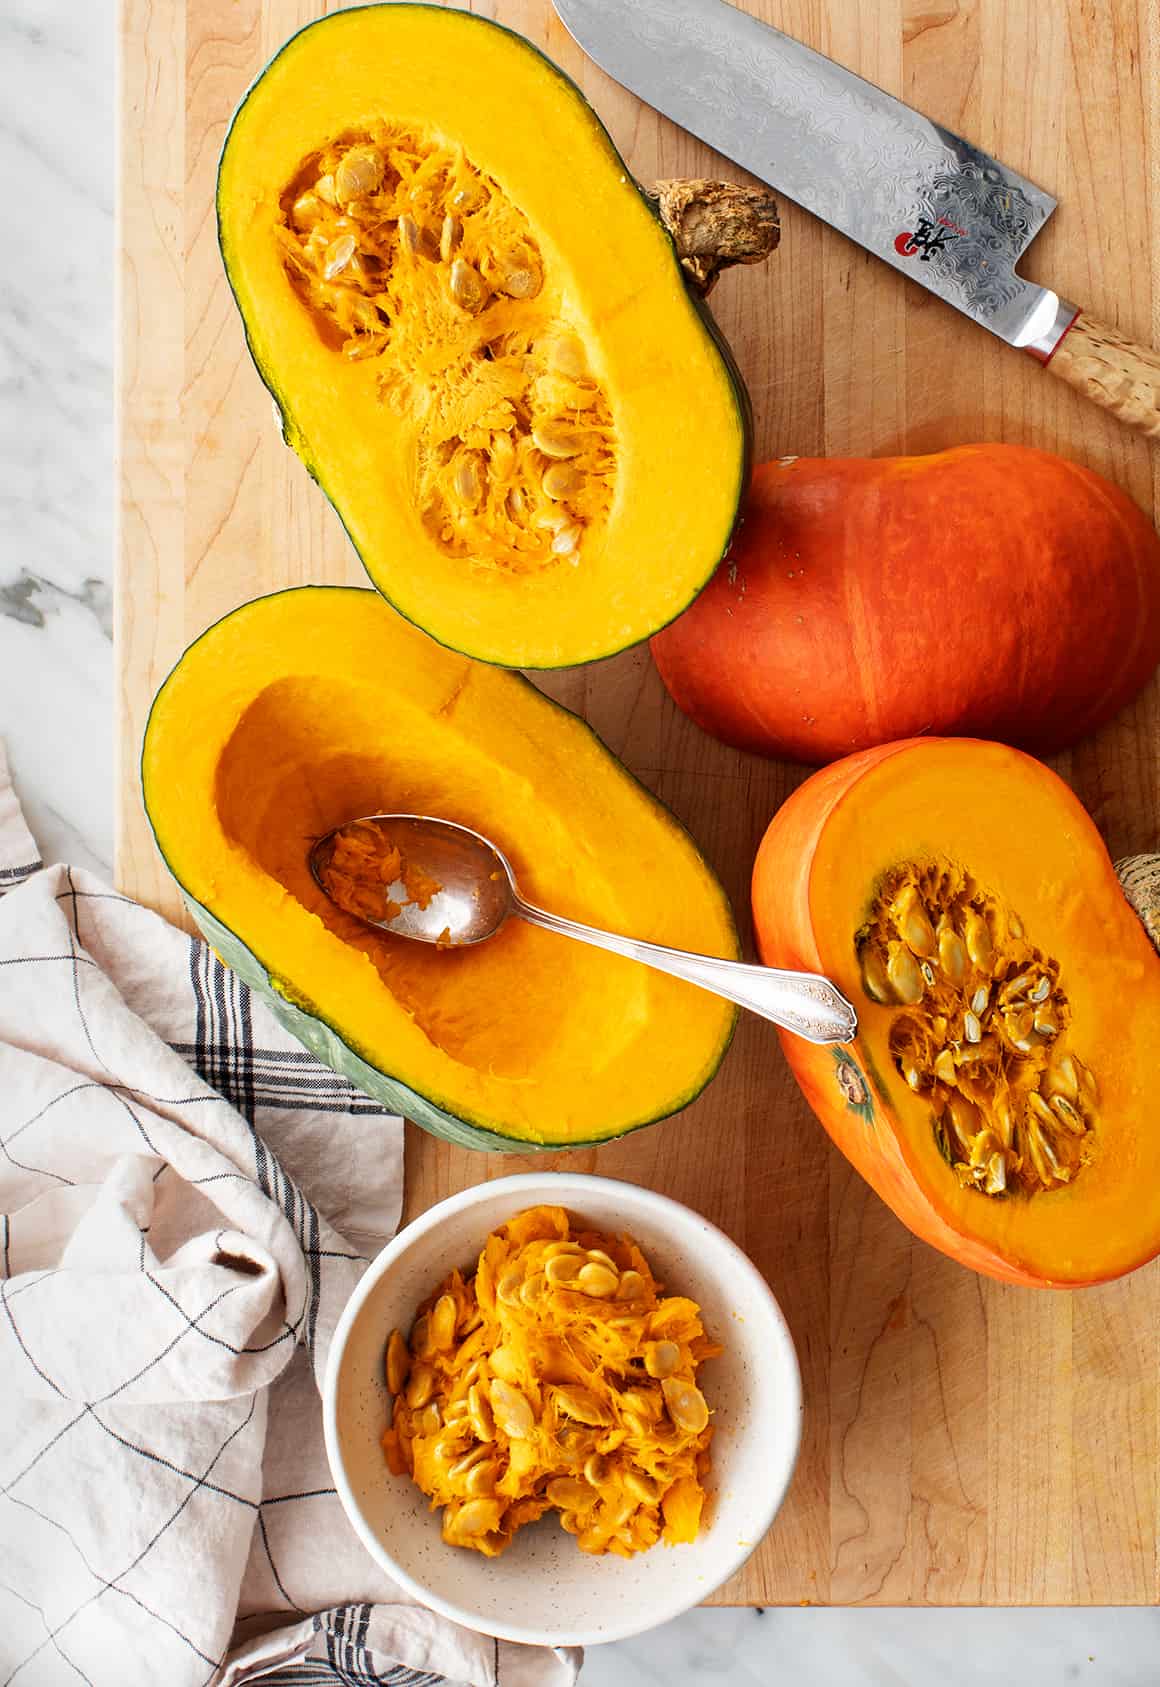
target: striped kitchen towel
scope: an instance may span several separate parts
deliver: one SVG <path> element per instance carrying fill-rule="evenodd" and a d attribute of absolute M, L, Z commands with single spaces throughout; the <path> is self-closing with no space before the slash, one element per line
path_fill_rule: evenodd
<path fill-rule="evenodd" d="M 332 1329 L 367 1260 L 397 1227 L 402 1189 L 402 1124 L 303 1051 L 208 949 L 78 868 L 42 866 L 13 794 L 0 748 L 0 1399 L 0 1686 L 235 1687 L 260 1675 L 265 1682 L 564 1687 L 577 1677 L 579 1653 L 513 1646 L 471 1633 L 417 1606 L 377 1570 L 347 1525 L 325 1465 L 318 1386 Z"/>

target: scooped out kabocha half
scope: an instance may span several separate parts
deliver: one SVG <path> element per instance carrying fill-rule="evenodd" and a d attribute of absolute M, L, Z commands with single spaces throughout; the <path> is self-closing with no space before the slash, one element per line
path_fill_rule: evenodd
<path fill-rule="evenodd" d="M 672 1113 L 694 1098 L 715 1073 L 731 1037 L 737 1010 L 711 993 L 513 918 L 487 943 L 448 951 L 374 929 L 320 890 L 307 863 L 312 842 L 357 816 L 385 812 L 438 815 L 479 830 L 502 847 L 533 899 L 581 921 L 732 959 L 738 943 L 725 893 L 686 833 L 580 721 L 512 673 L 477 664 L 432 643 L 369 590 L 306 587 L 254 600 L 206 631 L 184 655 L 153 703 L 141 760 L 144 803 L 159 846 L 207 940 L 314 1054 L 395 1111 L 462 1146 L 513 1151 L 601 1142 Z"/>
<path fill-rule="evenodd" d="M 338 12 L 295 35 L 255 84 L 235 117 L 220 164 L 218 209 L 221 250 L 254 358 L 282 413 L 285 435 L 335 505 L 374 583 L 400 611 L 445 644 L 504 666 L 557 667 L 607 655 L 640 640 L 678 614 L 704 585 L 727 546 L 747 476 L 748 408 L 738 376 L 687 284 L 704 292 L 720 264 L 762 257 L 776 241 L 777 218 L 767 191 L 671 183 L 653 201 L 642 195 L 580 91 L 522 37 L 463 11 L 396 3 Z"/>
<path fill-rule="evenodd" d="M 973 740 L 912 740 L 851 756 L 807 780 L 776 815 L 759 850 L 753 877 L 754 914 L 762 957 L 769 964 L 816 969 L 832 977 L 859 1008 L 859 1037 L 849 1049 L 818 1048 L 785 1036 L 784 1050 L 806 1098 L 842 1151 L 912 1231 L 970 1267 L 996 1277 L 1034 1285 L 1074 1286 L 1118 1277 L 1160 1252 L 1160 1131 L 1154 1067 L 1160 1043 L 1160 958 L 1123 890 L 1097 831 L 1074 794 L 1044 765 L 1007 747 Z"/>

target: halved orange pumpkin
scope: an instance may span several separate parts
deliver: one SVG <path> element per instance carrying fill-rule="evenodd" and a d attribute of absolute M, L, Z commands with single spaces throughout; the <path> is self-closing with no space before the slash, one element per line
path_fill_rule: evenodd
<path fill-rule="evenodd" d="M 1157 1112 L 1155 1065 L 1160 1043 L 1160 959 L 1124 895 L 1099 834 L 1074 794 L 1048 768 L 1016 750 L 978 740 L 916 740 L 886 746 L 839 761 L 806 781 L 775 816 L 756 856 L 752 904 L 762 958 L 769 964 L 823 971 L 844 989 L 859 1009 L 859 1036 L 848 1049 L 820 1048 L 783 1036 L 785 1054 L 808 1101 L 838 1146 L 912 1231 L 964 1264 L 996 1277 L 1036 1285 L 1072 1286 L 1104 1280 L 1134 1269 L 1160 1251 L 1160 1116 Z"/>

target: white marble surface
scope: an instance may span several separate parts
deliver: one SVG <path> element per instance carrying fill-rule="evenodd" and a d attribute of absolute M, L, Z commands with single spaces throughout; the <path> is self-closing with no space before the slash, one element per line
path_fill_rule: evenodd
<path fill-rule="evenodd" d="M 112 333 L 114 157 L 114 0 L 0 0 L 0 176 L 13 230 L 0 278 L 0 722 L 30 820 L 46 855 L 109 870 L 112 848 L 111 655 L 110 592 L 113 521 Z M 639 1639 L 590 1652 L 583 1687 L 645 1687 L 652 1682 L 753 1687 L 1003 1687 L 1062 1687 L 1074 1681 L 1097 1687 L 1159 1687 L 1160 1615 L 1155 1611 L 791 1611 L 700 1611 Z"/>

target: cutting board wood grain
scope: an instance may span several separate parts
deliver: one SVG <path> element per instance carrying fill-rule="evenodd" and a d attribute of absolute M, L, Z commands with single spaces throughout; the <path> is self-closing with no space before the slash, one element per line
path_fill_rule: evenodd
<path fill-rule="evenodd" d="M 717 1081 L 685 1114 L 619 1145 L 547 1161 L 646 1183 L 683 1199 L 719 1223 L 757 1260 L 785 1306 L 801 1354 L 808 1410 L 800 1470 L 777 1525 L 719 1600 L 756 1603 L 1148 1603 L 1160 1600 L 1160 1265 L 1113 1286 L 1066 1296 L 986 1283 L 913 1240 L 837 1155 L 798 1097 L 770 1028 L 747 1021 Z M 119 877 L 123 889 L 180 920 L 179 899 L 153 847 L 140 806 L 136 761 L 150 698 L 185 644 L 244 598 L 297 583 L 365 581 L 339 524 L 273 426 L 270 402 L 250 363 L 215 249 L 214 168 L 233 108 L 272 52 L 320 9 L 301 0 L 124 0 L 121 181 L 121 518 L 118 641 L 121 755 Z M 847 64 L 1004 159 L 1059 196 L 1060 207 L 1024 268 L 1138 339 L 1160 344 L 1160 23 L 1147 0 L 747 0 L 750 10 Z M 728 275 L 713 302 L 752 388 L 759 454 L 876 455 L 983 439 L 1035 443 L 1089 462 L 1152 510 L 1160 493 L 1160 454 L 1000 344 L 791 205 L 784 205 L 782 248 L 765 268 Z M 744 924 L 750 861 L 767 820 L 802 773 L 725 749 L 703 736 L 672 708 L 643 649 L 542 683 L 589 719 L 619 755 L 687 824 L 721 874 Z M 1059 762 L 1118 855 L 1153 846 L 1160 834 L 1160 693 L 1155 685 L 1130 711 Z M 530 36 L 583 86 L 638 178 L 741 173 L 630 97 L 585 60 L 543 0 L 502 0 L 481 9 Z M 475 1156 L 410 1132 L 407 1205 L 411 1214 L 459 1187 L 521 1168 L 520 1158 Z"/>

